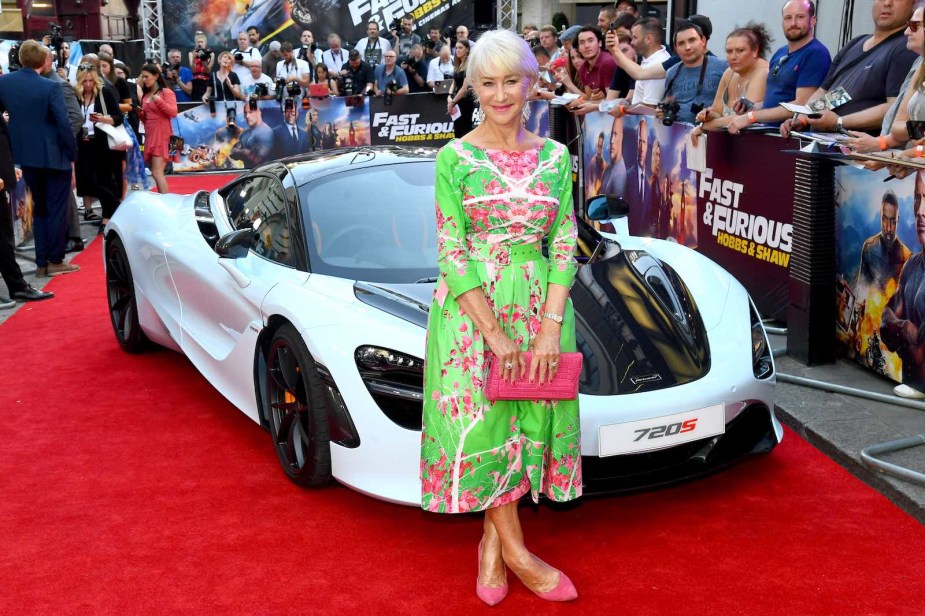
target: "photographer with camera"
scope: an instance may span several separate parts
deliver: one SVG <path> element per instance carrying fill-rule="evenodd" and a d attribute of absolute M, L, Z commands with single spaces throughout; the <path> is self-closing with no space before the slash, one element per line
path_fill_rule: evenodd
<path fill-rule="evenodd" d="M 245 76 L 250 73 L 249 64 L 250 60 L 262 60 L 262 57 L 257 49 L 250 46 L 250 41 L 246 31 L 240 31 L 237 36 L 237 48 L 230 50 L 234 59 L 234 65 L 233 70 L 241 82 Z"/>
<path fill-rule="evenodd" d="M 413 45 L 422 43 L 422 38 L 413 31 L 414 25 L 414 21 L 411 14 L 405 14 L 401 19 L 399 24 L 394 23 L 391 25 L 400 27 L 390 27 L 390 32 L 392 36 L 392 46 L 398 53 L 400 57 L 407 57 Z"/>
<path fill-rule="evenodd" d="M 391 43 L 387 40 L 379 36 L 379 26 L 377 22 L 370 20 L 367 25 L 367 37 L 360 39 L 355 46 L 355 50 L 359 52 L 365 63 L 372 67 L 381 64 L 384 53 L 392 49 Z"/>
<path fill-rule="evenodd" d="M 440 28 L 436 26 L 431 26 L 428 33 L 428 37 L 421 43 L 424 49 L 425 58 L 430 59 L 438 58 L 440 47 L 444 44 L 440 37 Z"/>
<path fill-rule="evenodd" d="M 694 124 L 698 113 L 713 102 L 722 77 L 728 66 L 726 61 L 706 54 L 706 39 L 700 27 L 688 20 L 680 24 L 675 34 L 675 48 L 682 62 L 670 68 L 666 75 L 665 97 L 658 107 L 657 117 L 668 127 L 676 121 Z"/>
<path fill-rule="evenodd" d="M 299 59 L 295 57 L 292 43 L 287 41 L 282 44 L 281 50 L 283 58 L 277 65 L 275 75 L 276 80 L 284 79 L 286 83 L 296 81 L 303 90 L 302 96 L 306 95 L 306 88 L 312 83 L 312 72 L 308 62 Z"/>
<path fill-rule="evenodd" d="M 426 79 L 428 68 L 427 62 L 424 58 L 423 48 L 421 44 L 415 42 L 412 46 L 408 54 L 401 63 L 400 66 L 404 71 L 408 79 L 409 91 L 411 94 L 427 91 L 427 86 Z"/>
<path fill-rule="evenodd" d="M 309 30 L 303 30 L 300 36 L 301 48 L 299 49 L 297 57 L 309 64 L 312 74 L 314 74 L 315 68 L 318 63 L 322 62 L 322 52 L 315 43 L 313 33 Z"/>
<path fill-rule="evenodd" d="M 261 71 L 262 63 L 258 60 L 251 60 L 248 64 L 249 71 L 241 81 L 241 89 L 244 97 L 247 98 L 253 96 L 260 100 L 270 100 L 276 97 L 274 81 Z"/>
<path fill-rule="evenodd" d="M 332 74 L 339 74 L 343 66 L 347 61 L 347 52 L 341 46 L 341 39 L 339 35 L 335 33 L 330 33 L 327 38 L 329 49 L 323 52 L 322 56 L 322 60 Z"/>
<path fill-rule="evenodd" d="M 409 88 L 407 76 L 402 68 L 396 65 L 397 55 L 394 50 L 390 50 L 384 53 L 384 63 L 378 66 L 374 70 L 375 82 L 374 81 L 375 95 L 385 97 L 386 105 L 391 103 L 391 96 L 408 94 Z"/>
<path fill-rule="evenodd" d="M 237 142 L 230 152 L 229 157 L 243 162 L 246 168 L 252 168 L 270 159 L 273 145 L 273 131 L 262 119 L 262 114 L 255 97 L 249 97 L 244 107 L 244 113 L 247 126 L 240 135 Z"/>
<path fill-rule="evenodd" d="M 454 78 L 454 63 L 451 54 L 452 50 L 450 46 L 445 44 L 440 47 L 438 56 L 429 62 L 427 76 L 427 86 L 430 90 L 434 89 L 436 82 Z"/>
<path fill-rule="evenodd" d="M 189 95 L 192 101 L 204 100 L 205 95 L 211 80 L 211 74 L 215 60 L 214 53 L 208 47 L 206 35 L 202 31 L 197 31 L 194 36 L 194 49 L 188 53 L 188 61 L 192 71 L 192 87 Z"/>
<path fill-rule="evenodd" d="M 167 54 L 167 62 L 161 66 L 162 76 L 167 86 L 174 92 L 177 102 L 188 102 L 191 100 L 192 86 L 192 71 L 187 67 L 181 66 L 181 52 L 177 49 L 170 49 Z"/>
<path fill-rule="evenodd" d="M 345 96 L 367 95 L 373 92 L 375 80 L 375 75 L 371 67 L 362 61 L 360 53 L 357 49 L 352 49 L 349 53 L 347 62 L 340 71 L 341 79 L 341 83 L 340 92 Z"/>

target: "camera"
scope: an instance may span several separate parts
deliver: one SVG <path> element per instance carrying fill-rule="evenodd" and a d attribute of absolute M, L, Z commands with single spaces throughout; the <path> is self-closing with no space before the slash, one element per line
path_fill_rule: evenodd
<path fill-rule="evenodd" d="M 235 63 L 239 64 L 243 64 L 244 56 L 242 52 L 235 52 L 233 55 Z"/>
<path fill-rule="evenodd" d="M 441 35 L 443 39 L 451 39 L 451 40 L 455 38 L 456 26 L 448 26 L 444 28 L 444 29 Z"/>
<path fill-rule="evenodd" d="M 247 107 L 252 111 L 256 111 L 258 108 L 258 99 L 256 95 L 250 95 L 247 100 Z M 233 112 L 233 108 L 228 110 Z"/>
<path fill-rule="evenodd" d="M 295 99 L 291 98 L 286 98 L 284 102 L 284 110 L 287 111 L 294 109 L 295 109 Z"/>
<path fill-rule="evenodd" d="M 268 84 L 259 82 L 254 85 L 254 96 L 261 97 L 268 96 L 269 92 L 269 88 Z"/>
<path fill-rule="evenodd" d="M 383 99 L 384 105 L 388 106 L 392 104 L 393 100 L 393 96 L 395 92 L 399 90 L 399 85 L 395 79 L 391 79 L 387 85 L 383 93 Z"/>
<path fill-rule="evenodd" d="M 677 114 L 680 110 L 680 105 L 672 99 L 658 103 L 657 108 L 662 111 L 663 114 L 662 121 L 663 126 L 669 126 L 673 125 L 677 118 Z"/>
<path fill-rule="evenodd" d="M 397 34 L 401 27 L 401 23 L 399 18 L 394 18 L 390 23 L 388 27 L 389 31 L 394 34 Z"/>
<path fill-rule="evenodd" d="M 197 57 L 200 61 L 207 64 L 212 55 L 212 51 L 207 48 L 205 49 L 197 49 L 195 52 Z"/>
<path fill-rule="evenodd" d="M 173 72 L 178 72 L 180 68 L 180 63 L 171 64 L 169 63 L 162 63 L 161 66 L 161 71 L 165 78 L 167 78 L 168 73 Z"/>
<path fill-rule="evenodd" d="M 23 68 L 19 61 L 18 55 L 20 47 L 18 43 L 11 45 L 8 54 L 8 71 L 13 72 Z"/>
<path fill-rule="evenodd" d="M 428 39 L 424 40 L 422 44 L 423 48 L 426 50 L 435 50 L 436 48 L 437 42 L 434 41 L 428 38 Z"/>
<path fill-rule="evenodd" d="M 226 108 L 226 125 L 230 127 L 236 125 L 236 110 L 234 106 Z"/>
<path fill-rule="evenodd" d="M 301 92 L 301 87 L 297 81 L 289 81 L 285 87 L 287 94 L 291 97 L 296 97 L 300 96 Z"/>
<path fill-rule="evenodd" d="M 343 90 L 345 96 L 352 96 L 356 94 L 354 87 L 354 80 L 349 74 L 343 77 Z"/>
<path fill-rule="evenodd" d="M 275 81 L 275 89 L 276 97 L 278 102 L 282 102 L 285 92 L 286 82 L 285 78 L 281 77 L 277 77 Z"/>

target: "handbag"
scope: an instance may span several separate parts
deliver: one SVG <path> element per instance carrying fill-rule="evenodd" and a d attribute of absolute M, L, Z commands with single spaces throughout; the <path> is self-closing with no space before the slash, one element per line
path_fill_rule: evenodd
<path fill-rule="evenodd" d="M 109 148 L 114 151 L 119 151 L 123 152 L 128 150 L 132 147 L 133 143 L 131 138 L 127 132 L 124 125 L 116 126 L 100 122 L 95 122 L 94 128 L 103 132 L 107 135 L 107 140 Z M 104 116 L 108 116 L 103 93 L 100 91 L 100 100 Z"/>
<path fill-rule="evenodd" d="M 490 356 L 488 377 L 484 387 L 484 393 L 490 402 L 501 400 L 569 400 L 577 398 L 579 377 L 582 369 L 583 357 L 578 351 L 559 354 L 558 365 L 553 380 L 542 385 L 537 381 L 531 382 L 526 378 L 519 378 L 512 382 L 503 381 L 501 377 L 502 362 L 495 356 Z M 524 351 L 523 356 L 529 369 L 532 353 Z"/>

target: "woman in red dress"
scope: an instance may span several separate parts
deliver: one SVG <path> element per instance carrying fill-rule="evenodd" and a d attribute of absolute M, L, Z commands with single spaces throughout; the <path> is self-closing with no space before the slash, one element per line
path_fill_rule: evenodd
<path fill-rule="evenodd" d="M 148 63 L 143 66 L 140 76 L 141 83 L 139 97 L 141 101 L 140 118 L 145 126 L 144 161 L 150 166 L 153 178 L 160 193 L 166 193 L 168 188 L 165 176 L 165 169 L 169 156 L 169 142 L 172 135 L 171 119 L 177 116 L 178 111 L 175 94 L 166 84 L 157 65 L 152 63 Z"/>

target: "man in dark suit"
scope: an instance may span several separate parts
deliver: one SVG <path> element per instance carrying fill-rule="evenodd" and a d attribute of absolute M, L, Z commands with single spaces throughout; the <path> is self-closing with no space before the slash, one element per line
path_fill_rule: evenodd
<path fill-rule="evenodd" d="M 75 272 L 80 267 L 64 262 L 67 227 L 67 193 L 71 190 L 72 164 L 76 156 L 76 143 L 68 118 L 61 87 L 39 75 L 49 50 L 33 40 L 23 42 L 19 51 L 19 59 L 23 68 L 13 73 L 0 77 L 0 112 L 7 111 L 10 116 L 10 135 L 14 161 L 21 169 L 25 180 L 32 193 L 34 205 L 33 221 L 36 253 L 37 275 L 53 276 Z"/>
<path fill-rule="evenodd" d="M 83 117 L 80 104 L 73 86 L 53 70 L 54 54 L 48 54 L 41 74 L 45 78 L 57 83 L 61 89 L 72 131 L 76 139 L 82 129 Z M 66 252 L 74 252 L 84 249 L 84 244 L 81 237 L 79 216 L 76 199 L 73 191 L 69 191 L 68 196 L 67 225 L 67 237 Z"/>
<path fill-rule="evenodd" d="M 629 232 L 635 235 L 646 236 L 651 235 L 652 231 L 649 227 L 650 215 L 653 193 L 648 166 L 648 144 L 649 136 L 647 120 L 643 117 L 639 122 L 637 134 L 637 158 L 634 164 L 627 170 L 625 196 L 631 207 L 629 218 Z"/>
<path fill-rule="evenodd" d="M 285 122 L 273 129 L 273 158 L 277 159 L 310 151 L 308 135 L 306 131 L 298 126 L 298 112 L 294 99 L 288 98 L 285 102 L 283 117 Z"/>
<path fill-rule="evenodd" d="M 8 137 L 8 129 L 5 121 L 0 114 L 0 273 L 12 299 L 0 295 L 0 309 L 14 307 L 17 301 L 32 301 L 53 298 L 53 293 L 36 290 L 27 283 L 16 260 L 11 206 L 9 196 L 15 186 L 17 179 Z"/>

